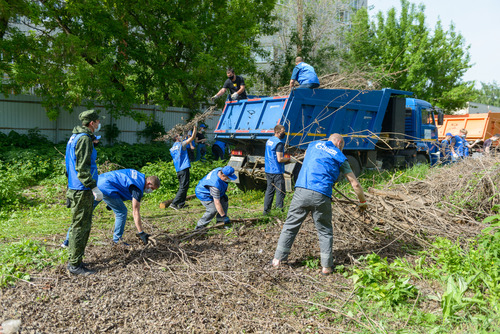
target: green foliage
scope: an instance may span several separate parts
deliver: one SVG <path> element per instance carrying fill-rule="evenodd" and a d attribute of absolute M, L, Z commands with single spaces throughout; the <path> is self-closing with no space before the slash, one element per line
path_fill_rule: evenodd
<path fill-rule="evenodd" d="M 29 134 L 20 134 L 14 131 L 10 131 L 8 135 L 0 132 L 0 152 L 6 150 L 10 149 L 14 147 L 21 148 L 28 148 L 46 146 L 52 143 L 44 136 L 40 134 L 40 130 L 37 128 L 27 130 Z"/>
<path fill-rule="evenodd" d="M 426 277 L 437 279 L 446 284 L 446 289 L 442 296 L 443 318 L 452 322 L 470 321 L 489 327 L 492 319 L 500 322 L 500 273 L 498 269 L 500 265 L 500 215 L 495 215 L 484 220 L 492 223 L 489 228 L 484 229 L 481 235 L 467 248 L 462 248 L 459 243 L 444 239 L 439 239 L 433 244 L 435 248 L 422 253 L 423 256 L 427 256 L 434 260 L 434 264 L 428 266 L 422 270 Z"/>
<path fill-rule="evenodd" d="M 110 143 L 114 143 L 114 142 L 119 136 L 121 132 L 115 123 L 111 123 L 113 124 L 108 124 L 103 127 L 104 129 L 104 136 L 106 140 Z"/>
<path fill-rule="evenodd" d="M 363 268 L 354 268 L 351 274 L 345 273 L 344 275 L 352 280 L 356 289 L 356 293 L 362 300 L 373 301 L 385 306 L 393 306 L 417 297 L 418 291 L 416 287 L 410 283 L 410 278 L 405 272 L 401 273 L 400 267 L 401 263 L 396 261 L 390 265 L 386 259 L 381 259 L 379 255 L 375 254 L 371 254 L 360 258 L 360 261 L 365 261 Z"/>
<path fill-rule="evenodd" d="M 317 258 L 313 256 L 308 256 L 307 259 L 302 262 L 302 265 L 310 269 L 316 269 L 318 268 L 320 264 L 320 260 Z"/>
<path fill-rule="evenodd" d="M 241 73 L 255 72 L 255 61 L 251 54 L 259 49 L 257 37 L 269 30 L 275 0 L 221 1 L 202 0 L 184 1 L 126 1 L 122 0 L 104 1 L 100 0 L 88 2 L 55 0 L 51 1 L 21 1 L 0 14 L 1 22 L 6 23 L 0 36 L 3 57 L 0 61 L 0 67 L 10 78 L 3 81 L 2 92 L 7 93 L 13 90 L 17 93 L 35 87 L 35 93 L 43 99 L 42 103 L 50 119 L 55 119 L 61 109 L 72 110 L 83 102 L 90 109 L 95 104 L 102 104 L 111 114 L 137 116 L 131 109 L 131 104 L 138 103 L 171 106 L 196 107 L 221 86 L 227 66 L 231 66 Z M 37 30 L 27 34 L 19 30 L 17 26 L 6 22 L 17 15 L 24 15 Z M 218 83 L 214 78 L 222 78 Z"/>
<path fill-rule="evenodd" d="M 117 164 L 123 168 L 131 168 L 139 170 L 148 163 L 160 160 L 167 161 L 172 160 L 169 151 L 170 146 L 165 144 L 164 142 L 153 142 L 149 144 L 132 144 L 123 143 L 117 144 L 111 147 L 106 147 L 100 146 L 96 148 L 97 152 L 97 164 L 99 165 L 105 163 L 106 161 Z"/>
<path fill-rule="evenodd" d="M 482 87 L 478 93 L 478 95 L 474 102 L 485 104 L 487 105 L 500 107 L 500 88 L 499 84 L 495 81 L 491 83 L 485 83 L 481 82 Z"/>
<path fill-rule="evenodd" d="M 30 272 L 41 270 L 46 267 L 53 266 L 63 263 L 66 257 L 64 251 L 60 249 L 53 251 L 48 250 L 41 242 L 27 239 L 6 245 L 0 245 L 0 287 L 3 287 L 14 284 L 19 279 L 30 280 Z"/>
<path fill-rule="evenodd" d="M 169 198 L 175 196 L 179 186 L 179 184 L 176 171 L 172 161 L 168 162 L 163 161 L 159 161 L 154 163 L 149 163 L 140 170 L 140 171 L 148 176 L 153 175 L 158 176 L 161 182 L 161 187 L 150 195 L 154 198 Z M 190 184 L 188 194 L 193 194 L 198 181 L 215 168 L 225 166 L 227 162 L 221 161 L 216 161 L 212 162 L 197 162 L 191 163 L 190 174 Z"/>
<path fill-rule="evenodd" d="M 424 9 L 423 5 L 417 6 L 406 0 L 401 0 L 401 15 L 397 19 L 395 8 L 391 8 L 385 15 L 379 11 L 374 21 L 370 21 L 366 9 L 360 9 L 353 20 L 352 29 L 346 36 L 347 45 L 350 51 L 346 54 L 346 63 L 353 67 L 365 68 L 366 64 L 377 71 L 383 73 L 401 72 L 397 77 L 381 77 L 380 86 L 410 91 L 414 92 L 418 98 L 426 100 L 449 111 L 462 107 L 475 96 L 474 83 L 460 80 L 465 72 L 471 67 L 469 49 L 462 35 L 456 32 L 452 23 L 448 31 L 444 30 L 439 20 L 432 31 L 426 26 Z"/>
<path fill-rule="evenodd" d="M 155 139 L 161 136 L 166 134 L 166 130 L 162 124 L 156 121 L 152 121 L 154 122 L 150 122 L 146 123 L 146 127 L 142 130 L 137 133 L 139 139 L 144 138 L 147 142 L 151 142 Z"/>

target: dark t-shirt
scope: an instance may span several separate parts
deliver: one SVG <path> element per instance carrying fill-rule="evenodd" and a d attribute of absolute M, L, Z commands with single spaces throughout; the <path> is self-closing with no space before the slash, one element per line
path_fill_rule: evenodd
<path fill-rule="evenodd" d="M 284 153 L 284 143 L 280 142 L 276 145 L 276 152 L 279 152 Z"/>
<path fill-rule="evenodd" d="M 199 131 L 196 135 L 197 140 L 200 141 L 204 139 L 205 139 L 205 137 L 203 133 L 199 133 Z"/>
<path fill-rule="evenodd" d="M 245 85 L 244 79 L 240 76 L 236 75 L 236 78 L 234 82 L 232 80 L 228 79 L 224 82 L 223 88 L 229 89 L 230 93 L 232 94 L 238 91 L 241 87 Z M 239 99 L 245 99 L 247 98 L 246 91 L 245 89 L 241 94 L 240 93 Z"/>
<path fill-rule="evenodd" d="M 134 198 L 139 202 L 140 202 L 142 198 L 142 194 L 138 187 L 134 186 L 136 185 L 131 185 L 129 188 L 129 190 L 131 194 L 132 198 Z"/>

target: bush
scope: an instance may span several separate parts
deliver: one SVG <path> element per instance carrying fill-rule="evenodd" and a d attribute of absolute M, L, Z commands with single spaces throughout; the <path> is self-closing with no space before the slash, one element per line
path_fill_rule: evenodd
<path fill-rule="evenodd" d="M 132 145 L 124 143 L 118 144 L 111 147 L 97 147 L 98 154 L 97 155 L 97 164 L 99 165 L 108 161 L 119 165 L 123 168 L 132 168 L 138 170 L 149 163 L 160 161 L 170 161 L 171 158 L 169 150 L 171 145 L 167 145 L 163 142 L 154 142 L 150 144 L 134 144 Z"/>

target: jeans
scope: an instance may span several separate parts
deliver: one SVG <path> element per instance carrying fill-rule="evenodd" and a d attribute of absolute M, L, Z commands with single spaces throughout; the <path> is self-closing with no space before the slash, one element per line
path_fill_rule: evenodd
<path fill-rule="evenodd" d="M 284 175 L 282 174 L 274 174 L 266 173 L 267 185 L 264 202 L 264 215 L 271 210 L 271 208 L 275 192 L 276 192 L 276 208 L 281 209 L 283 208 L 283 204 L 286 193 Z"/>
<path fill-rule="evenodd" d="M 198 143 L 196 146 L 196 157 L 195 161 L 200 161 L 200 160 L 204 162 L 206 161 L 205 157 L 206 153 L 206 144 L 202 143 Z"/>
<path fill-rule="evenodd" d="M 323 194 L 304 188 L 296 188 L 288 213 L 287 219 L 283 226 L 274 257 L 280 261 L 287 259 L 296 236 L 306 216 L 311 212 L 319 239 L 321 262 L 322 267 L 329 268 L 333 266 L 333 257 L 332 253 L 333 237 L 331 199 Z"/>
<path fill-rule="evenodd" d="M 123 201 L 119 198 L 114 198 L 108 197 L 104 195 L 103 198 L 104 202 L 112 209 L 115 215 L 115 223 L 113 237 L 113 241 L 117 244 L 122 237 L 126 223 L 127 213 L 127 209 Z M 101 202 L 94 200 L 93 209 Z M 69 240 L 70 230 L 71 232 L 71 226 L 67 233 L 66 240 Z"/>
<path fill-rule="evenodd" d="M 318 88 L 319 86 L 319 84 L 315 83 L 303 83 L 305 84 L 301 84 L 296 88 L 300 89 L 303 88 L 307 88 L 311 89 Z"/>
<path fill-rule="evenodd" d="M 185 205 L 186 197 L 189 187 L 190 174 L 190 170 L 191 169 L 187 168 L 178 172 L 177 171 L 177 176 L 179 183 L 179 188 L 177 193 L 176 196 L 172 202 L 172 204 L 173 204 L 179 207 L 183 207 Z"/>
<path fill-rule="evenodd" d="M 199 229 L 207 226 L 214 217 L 217 216 L 216 220 L 218 221 L 216 222 L 222 222 L 222 218 L 218 212 L 213 201 L 201 201 L 201 203 L 205 206 L 206 210 L 204 214 L 200 219 L 197 224 L 196 229 Z M 228 204 L 228 200 L 227 196 L 220 197 L 220 201 L 223 209 L 227 216 Z"/>

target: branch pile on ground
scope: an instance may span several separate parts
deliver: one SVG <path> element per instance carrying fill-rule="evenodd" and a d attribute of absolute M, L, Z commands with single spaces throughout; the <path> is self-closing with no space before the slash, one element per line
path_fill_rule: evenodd
<path fill-rule="evenodd" d="M 204 112 L 200 114 L 196 114 L 190 121 L 184 124 L 179 123 L 169 130 L 165 135 L 159 137 L 154 141 L 167 141 L 173 139 L 177 134 L 182 133 L 186 134 L 194 128 L 194 126 L 200 124 L 206 120 L 215 116 L 215 112 L 217 111 L 216 106 L 211 106 L 204 111 Z"/>
<path fill-rule="evenodd" d="M 365 214 L 360 214 L 341 205 L 334 206 L 334 215 L 338 223 L 334 224 L 340 244 L 351 244 L 352 237 L 362 238 L 364 243 L 375 245 L 380 244 L 389 234 L 393 237 L 391 242 L 398 241 L 414 244 L 423 247 L 428 246 L 435 237 L 445 237 L 454 240 L 460 239 L 464 242 L 478 234 L 486 226 L 476 220 L 495 214 L 492 210 L 493 206 L 500 203 L 498 183 L 500 185 L 500 159 L 493 157 L 484 157 L 480 159 L 466 159 L 458 163 L 433 169 L 425 179 L 397 185 L 397 176 L 383 189 L 370 188 L 367 195 L 370 210 Z"/>

